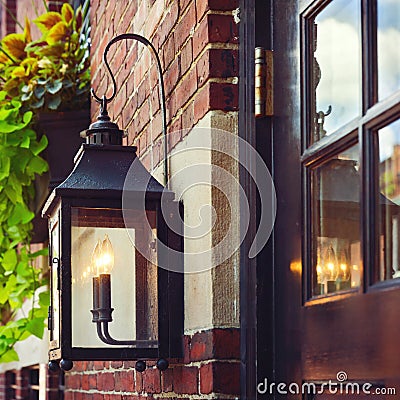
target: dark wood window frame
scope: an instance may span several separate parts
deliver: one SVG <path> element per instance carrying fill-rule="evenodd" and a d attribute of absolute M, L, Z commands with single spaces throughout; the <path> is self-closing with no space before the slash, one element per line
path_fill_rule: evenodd
<path fill-rule="evenodd" d="M 303 279 L 303 303 L 307 305 L 329 301 L 334 301 L 356 294 L 400 285 L 400 279 L 379 282 L 375 282 L 373 278 L 374 271 L 379 266 L 379 250 L 377 208 L 377 198 L 379 193 L 377 164 L 374 149 L 377 139 L 377 131 L 381 128 L 400 118 L 400 91 L 393 93 L 390 97 L 378 102 L 377 56 L 377 0 L 360 0 L 361 9 L 362 67 L 362 104 L 360 116 L 350 121 L 333 133 L 310 145 L 310 134 L 312 130 L 311 103 L 311 64 L 313 56 L 312 36 L 310 22 L 330 3 L 336 0 L 317 0 L 301 14 L 301 63 L 302 67 L 301 76 L 302 100 L 302 154 L 301 158 L 303 179 L 303 229 L 304 233 L 303 252 L 303 264 L 304 268 Z M 361 216 L 361 269 L 363 276 L 359 289 L 353 292 L 318 298 L 312 298 L 311 287 L 311 217 L 310 213 L 311 207 L 310 173 L 311 169 L 325 162 L 332 156 L 358 143 L 360 150 L 361 176 L 360 188 Z"/>

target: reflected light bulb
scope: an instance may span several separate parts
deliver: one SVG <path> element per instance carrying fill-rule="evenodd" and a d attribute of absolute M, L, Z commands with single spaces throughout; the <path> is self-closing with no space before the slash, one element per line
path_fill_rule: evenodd
<path fill-rule="evenodd" d="M 316 267 L 317 279 L 317 283 L 322 283 L 322 271 L 323 273 L 321 265 L 317 265 Z"/>
<path fill-rule="evenodd" d="M 339 277 L 342 281 L 346 281 L 350 279 L 350 275 L 351 275 L 349 266 L 350 262 L 346 249 L 342 249 L 340 253 L 339 262 Z"/>
<path fill-rule="evenodd" d="M 324 271 L 328 281 L 335 281 L 338 275 L 337 264 L 337 262 L 334 250 L 331 244 L 329 246 L 326 250 L 323 258 L 324 260 L 325 267 L 325 271 Z"/>

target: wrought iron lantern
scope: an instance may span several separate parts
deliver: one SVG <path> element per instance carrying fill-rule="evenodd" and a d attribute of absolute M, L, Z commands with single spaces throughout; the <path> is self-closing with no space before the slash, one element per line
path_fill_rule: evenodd
<path fill-rule="evenodd" d="M 144 371 L 146 359 L 158 359 L 157 366 L 162 370 L 168 366 L 168 358 L 182 355 L 183 307 L 182 241 L 180 211 L 181 205 L 174 200 L 174 193 L 162 186 L 145 168 L 136 155 L 136 147 L 122 146 L 123 131 L 108 117 L 107 104 L 115 97 L 116 84 L 107 61 L 107 53 L 111 45 L 123 39 L 135 39 L 145 44 L 156 57 L 160 81 L 160 93 L 165 135 L 166 125 L 164 94 L 161 65 L 154 47 L 143 37 L 133 34 L 116 36 L 106 47 L 103 58 L 114 85 L 113 96 L 99 98 L 92 92 L 101 109 L 99 117 L 83 134 L 87 140 L 75 157 L 75 167 L 67 179 L 53 190 L 46 203 L 42 214 L 49 219 L 49 255 L 51 275 L 51 305 L 49 309 L 50 348 L 49 352 L 50 368 L 72 369 L 72 360 L 137 360 L 137 370 Z"/>

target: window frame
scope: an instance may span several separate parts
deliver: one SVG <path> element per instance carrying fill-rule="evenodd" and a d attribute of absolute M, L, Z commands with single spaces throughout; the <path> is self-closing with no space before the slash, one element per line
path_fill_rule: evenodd
<path fill-rule="evenodd" d="M 377 0 L 359 0 L 361 19 L 360 23 L 361 33 L 361 106 L 360 115 L 330 134 L 312 144 L 311 137 L 313 130 L 313 95 L 312 78 L 313 70 L 312 66 L 314 54 L 312 41 L 314 19 L 329 4 L 336 0 L 315 0 L 300 16 L 300 34 L 301 82 L 301 154 L 300 159 L 303 185 L 302 202 L 303 220 L 302 224 L 303 234 L 302 252 L 303 270 L 303 305 L 310 305 L 339 300 L 351 296 L 383 288 L 400 286 L 400 279 L 381 281 L 374 280 L 374 274 L 379 266 L 379 221 L 377 217 L 377 205 L 379 190 L 379 177 L 374 150 L 378 130 L 400 118 L 400 90 L 378 102 L 377 24 Z M 312 170 L 325 162 L 335 155 L 358 143 L 359 147 L 360 173 L 360 200 L 361 278 L 360 287 L 343 293 L 339 292 L 315 297 L 312 292 L 312 249 L 311 176 Z"/>

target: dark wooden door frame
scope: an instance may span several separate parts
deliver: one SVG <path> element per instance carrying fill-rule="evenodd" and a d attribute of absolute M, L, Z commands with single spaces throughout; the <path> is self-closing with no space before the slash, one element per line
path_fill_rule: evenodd
<path fill-rule="evenodd" d="M 257 228 L 258 213 L 251 213 L 249 227 L 240 251 L 241 263 L 240 288 L 241 306 L 241 399 L 257 399 L 257 383 L 265 377 L 273 380 L 274 362 L 274 331 L 273 327 L 274 289 L 274 280 L 272 256 L 273 242 L 272 237 L 257 258 L 249 259 L 247 255 Z M 272 173 L 272 123 L 270 118 L 254 119 L 254 52 L 257 45 L 271 50 L 272 14 L 270 0 L 240 0 L 240 41 L 239 56 L 240 60 L 239 101 L 239 136 L 253 146 L 261 155 Z M 258 210 L 257 189 L 254 182 L 242 167 L 240 173 L 240 182 L 246 193 L 248 202 L 252 210 Z M 251 154 L 239 154 L 242 158 L 248 160 Z"/>
<path fill-rule="evenodd" d="M 252 236 L 254 237 L 256 227 L 255 214 L 251 213 L 248 232 L 240 248 L 240 296 L 241 352 L 241 399 L 256 399 L 256 260 L 246 257 L 250 248 Z M 255 31 L 254 27 L 255 17 L 255 0 L 240 0 L 240 15 L 239 36 L 240 40 L 239 53 L 239 136 L 251 144 L 255 144 L 255 121 L 253 109 L 254 99 L 254 63 Z M 240 167 L 240 182 L 246 193 L 251 209 L 255 209 L 256 199 L 255 186 L 244 169 Z M 240 157 L 249 157 L 249 154 L 240 154 Z"/>

